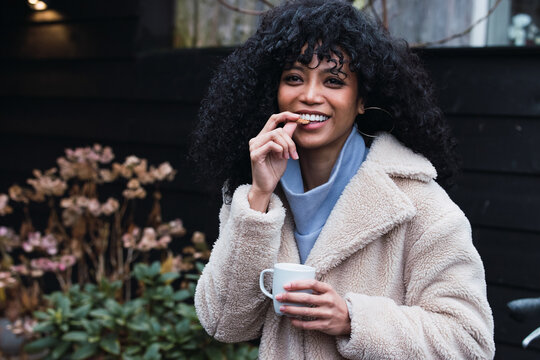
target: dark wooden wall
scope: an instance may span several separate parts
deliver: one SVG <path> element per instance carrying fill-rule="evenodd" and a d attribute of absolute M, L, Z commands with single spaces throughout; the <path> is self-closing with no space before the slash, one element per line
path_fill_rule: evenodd
<path fill-rule="evenodd" d="M 189 134 L 194 126 L 199 102 L 205 91 L 213 67 L 231 49 L 216 49 L 161 51 L 151 48 L 168 42 L 166 20 L 171 1 L 146 1 L 118 0 L 114 2 L 82 0 L 76 2 L 55 0 L 61 12 L 29 13 L 21 1 L 7 0 L 1 14 L 0 71 L 0 193 L 15 181 L 24 182 L 33 168 L 45 169 L 54 165 L 64 148 L 90 145 L 96 142 L 112 146 L 119 159 L 131 154 L 147 158 L 155 164 L 168 160 L 179 170 L 177 177 L 164 191 L 163 209 L 165 218 L 182 217 L 188 230 L 205 230 L 211 242 L 217 235 L 217 218 L 220 202 L 219 194 L 193 182 L 194 173 L 185 158 Z M 536 49 L 428 49 L 420 52 L 437 86 L 441 105 L 455 130 L 464 162 L 464 171 L 451 195 L 467 214 L 473 226 L 474 241 L 484 261 L 488 284 L 488 296 L 493 309 L 496 327 L 497 359 L 535 359 L 540 357 L 540 345 L 524 351 L 520 347 L 521 338 L 540 325 L 540 318 L 519 323 L 509 317 L 504 304 L 515 298 L 540 296 L 540 91 L 540 51 Z"/>

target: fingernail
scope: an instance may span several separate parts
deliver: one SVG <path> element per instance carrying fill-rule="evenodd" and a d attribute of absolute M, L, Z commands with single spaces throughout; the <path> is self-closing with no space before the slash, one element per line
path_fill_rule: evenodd
<path fill-rule="evenodd" d="M 292 287 L 292 283 L 288 283 L 283 286 L 285 288 L 283 289 L 288 289 Z"/>
<path fill-rule="evenodd" d="M 298 160 L 299 158 L 298 153 L 295 151 L 293 151 L 293 155 L 292 153 L 293 159 Z"/>
<path fill-rule="evenodd" d="M 285 306 L 280 306 L 279 310 L 282 312 L 284 312 L 286 308 Z"/>
<path fill-rule="evenodd" d="M 277 296 L 276 294 L 276 300 L 281 301 L 283 297 L 283 295 L 282 294 L 278 294 Z"/>

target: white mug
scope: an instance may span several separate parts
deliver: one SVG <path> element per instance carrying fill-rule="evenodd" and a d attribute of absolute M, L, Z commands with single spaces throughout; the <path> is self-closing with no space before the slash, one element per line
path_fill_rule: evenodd
<path fill-rule="evenodd" d="M 276 263 L 273 269 L 266 269 L 261 272 L 259 282 L 261 291 L 267 296 L 273 300 L 274 308 L 275 312 L 279 315 L 283 315 L 279 309 L 282 303 L 275 299 L 275 295 L 276 295 L 286 292 L 283 287 L 286 284 L 292 281 L 308 279 L 315 279 L 315 268 L 301 264 L 289 263 Z M 269 293 L 264 286 L 264 274 L 267 272 L 273 272 L 272 293 Z M 300 290 L 296 292 L 312 293 L 312 290 Z M 303 306 L 300 304 L 285 303 L 285 305 L 296 306 Z"/>

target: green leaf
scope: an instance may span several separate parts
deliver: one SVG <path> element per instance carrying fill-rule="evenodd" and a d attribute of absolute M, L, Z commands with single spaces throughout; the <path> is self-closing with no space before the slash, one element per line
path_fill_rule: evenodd
<path fill-rule="evenodd" d="M 81 360 L 86 359 L 92 356 L 96 353 L 98 349 L 98 345 L 94 343 L 87 343 L 78 348 L 71 356 L 71 360 Z"/>
<path fill-rule="evenodd" d="M 41 311 L 36 311 L 33 313 L 33 317 L 38 320 L 50 320 L 51 318 L 51 314 L 46 313 Z"/>
<path fill-rule="evenodd" d="M 184 303 L 180 303 L 178 307 L 177 312 L 181 315 L 189 319 L 195 320 L 198 319 L 197 316 L 195 308 L 193 305 L 189 305 Z"/>
<path fill-rule="evenodd" d="M 185 277 L 186 279 L 195 280 L 193 281 L 198 281 L 200 277 L 200 275 L 198 274 L 186 274 Z"/>
<path fill-rule="evenodd" d="M 80 322 L 81 325 L 87 333 L 92 334 L 100 333 L 101 328 L 99 323 L 95 321 L 91 321 L 87 319 L 81 319 Z"/>
<path fill-rule="evenodd" d="M 132 330 L 139 332 L 146 332 L 150 330 L 150 327 L 148 323 L 146 322 L 138 321 L 134 320 L 136 321 L 128 322 L 127 327 Z"/>
<path fill-rule="evenodd" d="M 161 327 L 160 322 L 154 317 L 153 316 L 150 320 L 150 324 L 152 331 L 156 333 L 160 331 Z"/>
<path fill-rule="evenodd" d="M 248 355 L 248 359 L 250 360 L 254 360 L 258 359 L 259 352 L 257 347 L 255 347 L 249 351 Z"/>
<path fill-rule="evenodd" d="M 171 282 L 175 280 L 180 277 L 179 273 L 173 272 L 168 272 L 170 273 L 165 273 L 160 276 L 160 281 L 165 283 L 167 282 Z"/>
<path fill-rule="evenodd" d="M 190 292 L 188 290 L 182 289 L 184 290 L 180 290 L 174 293 L 173 298 L 174 301 L 180 302 L 184 301 L 190 298 L 191 296 Z"/>
<path fill-rule="evenodd" d="M 143 263 L 139 263 L 134 267 L 133 272 L 133 274 L 136 279 L 140 281 L 141 281 L 143 277 L 146 277 L 148 267 L 144 264 Z"/>
<path fill-rule="evenodd" d="M 140 346 L 132 345 L 125 348 L 124 354 L 133 355 L 137 354 L 138 353 L 142 350 Z"/>
<path fill-rule="evenodd" d="M 62 338 L 63 341 L 80 342 L 84 342 L 88 341 L 88 335 L 86 332 L 80 331 L 72 331 L 63 335 Z"/>
<path fill-rule="evenodd" d="M 70 312 L 71 302 L 69 298 L 65 296 L 58 296 L 57 301 L 57 306 L 61 311 L 62 314 L 64 318 L 70 316 Z"/>
<path fill-rule="evenodd" d="M 90 304 L 85 304 L 87 305 L 83 305 L 77 308 L 73 311 L 73 317 L 78 319 L 86 317 L 89 313 L 92 307 L 92 305 Z"/>
<path fill-rule="evenodd" d="M 159 352 L 160 348 L 159 344 L 152 344 L 146 351 L 143 356 L 143 360 L 157 360 L 161 359 L 161 356 Z"/>
<path fill-rule="evenodd" d="M 178 336 L 184 335 L 188 333 L 189 333 L 190 327 L 190 320 L 188 319 L 184 319 L 178 323 L 175 327 L 175 331 Z"/>
<path fill-rule="evenodd" d="M 61 359 L 63 355 L 64 355 L 71 346 L 71 343 L 69 342 L 61 341 L 52 351 L 50 355 L 51 355 L 53 359 Z"/>
<path fill-rule="evenodd" d="M 97 310 L 92 310 L 90 313 L 91 316 L 98 318 L 106 319 L 110 319 L 111 317 L 111 315 L 107 310 L 103 309 L 95 309 Z"/>
<path fill-rule="evenodd" d="M 100 343 L 100 347 L 104 350 L 114 355 L 119 355 L 120 353 L 120 344 L 116 335 L 111 334 L 101 339 Z"/>
<path fill-rule="evenodd" d="M 125 353 L 123 354 L 122 355 L 122 360 L 140 360 L 143 359 L 139 356 L 132 356 Z"/>
<path fill-rule="evenodd" d="M 200 274 L 201 273 L 202 273 L 204 269 L 205 265 L 202 263 L 197 261 L 195 264 L 196 268 Z"/>
<path fill-rule="evenodd" d="M 148 277 L 154 277 L 159 274 L 160 274 L 161 270 L 161 265 L 159 261 L 154 261 L 149 269 Z"/>
<path fill-rule="evenodd" d="M 112 316 L 121 316 L 123 311 L 122 312 L 122 307 L 119 303 L 114 300 L 110 299 L 107 299 L 105 303 L 105 306 L 109 311 Z"/>
<path fill-rule="evenodd" d="M 54 329 L 54 325 L 49 321 L 43 321 L 45 322 L 37 323 L 33 328 L 33 332 L 38 333 L 45 333 L 52 332 Z"/>
<path fill-rule="evenodd" d="M 205 354 L 207 355 L 209 359 L 222 359 L 223 357 L 223 355 L 220 349 L 214 346 L 208 346 L 204 348 L 204 349 Z"/>
<path fill-rule="evenodd" d="M 50 348 L 56 345 L 58 341 L 56 338 L 50 337 L 46 337 L 35 340 L 24 346 L 24 350 L 29 353 L 35 353 L 41 351 L 45 349 Z"/>

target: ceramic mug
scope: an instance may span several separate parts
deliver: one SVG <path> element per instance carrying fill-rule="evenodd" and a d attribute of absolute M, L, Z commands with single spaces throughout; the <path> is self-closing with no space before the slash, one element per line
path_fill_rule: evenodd
<path fill-rule="evenodd" d="M 286 292 L 283 287 L 286 284 L 292 281 L 308 279 L 315 279 L 315 268 L 301 264 L 289 263 L 276 263 L 272 269 L 266 269 L 261 272 L 259 282 L 261 291 L 267 296 L 273 300 L 274 310 L 279 315 L 283 315 L 279 310 L 282 303 L 275 299 L 275 295 L 281 294 Z M 268 272 L 273 273 L 272 289 L 272 293 L 268 292 L 264 285 L 264 274 Z M 300 290 L 296 292 L 312 293 L 312 290 Z M 300 304 L 283 303 L 286 305 L 295 306 L 303 306 Z"/>

